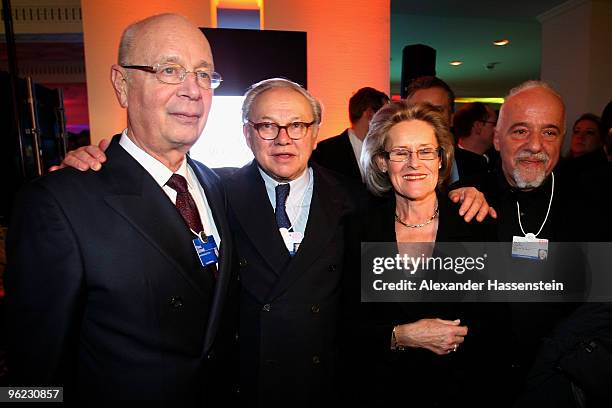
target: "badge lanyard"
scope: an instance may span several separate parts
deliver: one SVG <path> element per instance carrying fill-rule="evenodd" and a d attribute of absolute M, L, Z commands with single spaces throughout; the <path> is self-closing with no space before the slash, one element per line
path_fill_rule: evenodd
<path fill-rule="evenodd" d="M 525 233 L 521 220 L 520 205 L 518 201 L 516 202 L 517 206 L 517 212 L 518 220 L 521 231 L 526 238 L 536 238 L 541 232 L 548 218 L 552 203 L 554 194 L 555 180 L 554 173 L 555 172 L 551 173 L 552 179 L 552 183 L 551 194 L 546 214 L 543 222 L 540 228 L 536 234 L 530 233 Z"/>
<path fill-rule="evenodd" d="M 288 229 L 280 228 L 279 231 L 286 245 L 288 250 L 292 256 L 296 253 L 302 241 L 304 236 L 304 232 L 293 231 L 293 223 L 290 219 L 291 224 Z M 308 174 L 310 175 L 309 182 L 307 186 L 302 195 L 298 213 L 295 218 L 295 221 L 299 220 L 302 215 L 304 211 L 304 205 L 306 194 L 312 189 L 313 185 L 313 179 L 312 174 Z"/>
<path fill-rule="evenodd" d="M 543 229 L 547 221 L 551 208 L 554 195 L 555 180 L 554 173 L 551 173 L 552 177 L 552 183 L 551 194 L 546 214 L 544 220 L 537 233 L 526 233 L 524 229 L 521 220 L 520 205 L 517 199 L 517 215 L 520 229 L 524 236 L 513 236 L 512 251 L 512 257 L 521 258 L 543 261 L 548 258 L 548 240 L 546 239 L 537 238 Z"/>
<path fill-rule="evenodd" d="M 203 231 L 199 234 L 191 229 L 190 230 L 196 237 L 192 241 L 197 254 L 202 266 L 205 267 L 211 264 L 217 263 L 219 254 L 216 242 L 213 235 L 207 236 Z"/>

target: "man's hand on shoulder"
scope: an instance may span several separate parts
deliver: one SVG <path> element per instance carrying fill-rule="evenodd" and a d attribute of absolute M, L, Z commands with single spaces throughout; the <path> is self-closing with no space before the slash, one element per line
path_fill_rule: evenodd
<path fill-rule="evenodd" d="M 106 156 L 104 153 L 110 144 L 110 139 L 102 139 L 98 145 L 99 146 L 93 145 L 83 146 L 75 150 L 68 152 L 60 165 L 50 167 L 49 171 L 53 171 L 67 167 L 72 167 L 81 171 L 85 171 L 90 169 L 97 171 L 101 169 L 102 165 L 106 160 Z"/>
<path fill-rule="evenodd" d="M 449 192 L 449 198 L 455 203 L 461 203 L 459 214 L 463 217 L 466 222 L 470 222 L 476 215 L 477 222 L 481 222 L 486 218 L 487 214 L 493 218 L 497 218 L 497 213 L 487 202 L 483 193 L 473 187 L 461 187 L 453 190 Z"/>

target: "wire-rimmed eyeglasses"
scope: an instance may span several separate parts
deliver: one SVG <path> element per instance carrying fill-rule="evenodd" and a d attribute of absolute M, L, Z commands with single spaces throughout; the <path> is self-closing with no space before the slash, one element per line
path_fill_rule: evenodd
<path fill-rule="evenodd" d="M 193 71 L 187 71 L 182 65 L 171 63 L 167 63 L 163 64 L 157 64 L 153 66 L 139 65 L 121 65 L 121 67 L 128 69 L 135 69 L 151 73 L 153 73 L 160 82 L 168 84 L 181 84 L 189 73 L 193 73 L 195 76 L 197 84 L 204 89 L 216 89 L 221 83 L 223 79 L 220 74 L 206 70 L 205 68 L 199 68 Z"/>
<path fill-rule="evenodd" d="M 416 154 L 416 157 L 421 160 L 433 160 L 439 157 L 443 149 L 439 147 L 435 148 L 424 148 L 413 151 L 407 149 L 401 148 L 395 148 L 388 151 L 384 151 L 384 153 L 390 161 L 397 162 L 405 162 L 410 158 L 412 154 Z"/>

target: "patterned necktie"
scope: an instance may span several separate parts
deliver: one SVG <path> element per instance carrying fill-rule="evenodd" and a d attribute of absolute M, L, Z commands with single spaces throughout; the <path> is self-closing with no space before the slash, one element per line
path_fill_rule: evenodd
<path fill-rule="evenodd" d="M 178 174 L 173 174 L 166 184 L 177 192 L 176 202 L 176 206 L 181 215 L 190 229 L 199 234 L 203 229 L 202 223 L 194 200 L 190 193 L 189 193 L 186 179 L 182 176 Z"/>
<path fill-rule="evenodd" d="M 189 193 L 186 179 L 182 176 L 178 174 L 173 174 L 166 184 L 168 186 L 177 192 L 176 203 L 176 207 L 184 220 L 190 229 L 198 234 L 203 231 L 203 227 L 197 207 L 191 194 Z M 215 263 L 212 263 L 204 267 L 212 273 L 215 279 L 218 278 L 218 271 Z"/>
<path fill-rule="evenodd" d="M 290 185 L 288 183 L 277 185 L 275 189 L 276 197 L 276 205 L 275 212 L 277 224 L 279 228 L 285 228 L 290 229 L 291 225 L 289 218 L 286 211 L 286 201 L 289 194 L 290 189 Z"/>

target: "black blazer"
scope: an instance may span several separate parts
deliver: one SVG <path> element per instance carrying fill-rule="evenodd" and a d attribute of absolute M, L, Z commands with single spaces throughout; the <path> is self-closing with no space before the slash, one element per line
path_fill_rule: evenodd
<path fill-rule="evenodd" d="M 351 290 L 352 299 L 348 298 L 345 306 L 348 338 L 343 342 L 348 345 L 342 358 L 345 377 L 345 398 L 358 406 L 383 406 L 399 404 L 422 407 L 437 406 L 461 406 L 470 395 L 472 381 L 482 386 L 481 376 L 474 378 L 474 372 L 481 364 L 483 350 L 478 348 L 490 337 L 490 329 L 486 324 L 491 318 L 486 311 L 476 305 L 463 303 L 358 303 L 359 266 L 354 263 L 360 261 L 361 249 L 360 242 L 396 242 L 395 225 L 395 196 L 390 194 L 382 199 L 372 199 L 366 210 L 351 221 L 349 231 L 350 235 L 361 238 L 352 241 L 348 251 L 347 268 L 354 270 L 351 281 L 345 285 Z M 459 319 L 470 329 L 465 342 L 456 353 L 440 357 L 429 350 L 417 349 L 395 352 L 390 349 L 392 327 L 398 324 L 414 322 L 424 318 Z M 495 237 L 495 229 L 491 221 L 478 225 L 475 220 L 468 224 L 458 215 L 458 205 L 453 204 L 444 194 L 438 194 L 439 220 L 436 242 L 487 242 Z"/>
<path fill-rule="evenodd" d="M 483 177 L 489 172 L 489 163 L 484 156 L 456 146 L 455 151 L 455 159 L 459 173 L 459 180 L 462 181 L 469 180 L 475 177 Z"/>
<path fill-rule="evenodd" d="M 253 162 L 224 179 L 231 209 L 231 222 L 239 258 L 241 291 L 240 310 L 241 392 L 245 405 L 270 407 L 283 406 L 290 402 L 292 406 L 323 406 L 328 403 L 334 387 L 332 380 L 336 368 L 338 343 L 338 327 L 345 238 L 345 224 L 347 217 L 353 210 L 351 194 L 346 182 L 340 180 L 324 169 L 314 165 L 314 189 L 304 239 L 295 257 L 290 257 L 277 228 L 273 209 L 268 198 L 257 164 Z"/>
<path fill-rule="evenodd" d="M 27 185 L 18 197 L 7 240 L 8 264 L 6 275 L 6 300 L 9 370 L 15 385 L 64 385 L 66 401 L 84 400 L 91 404 L 115 405 L 120 402 L 140 402 L 155 406 L 194 405 L 211 400 L 216 378 L 223 377 L 216 369 L 215 356 L 223 357 L 223 347 L 230 342 L 232 321 L 222 316 L 230 311 L 225 307 L 231 280 L 232 241 L 226 217 L 226 200 L 217 176 L 202 164 L 188 160 L 205 192 L 221 237 L 218 281 L 204 272 L 194 251 L 191 234 L 176 208 L 152 177 L 120 146 L 116 137 L 107 151 L 108 160 L 99 172 L 82 172 L 69 168 L 49 174 Z"/>
<path fill-rule="evenodd" d="M 358 164 L 349 138 L 348 129 L 347 129 L 339 135 L 329 138 L 317 144 L 317 148 L 312 153 L 311 160 L 316 163 L 354 180 L 361 181 L 361 176 Z"/>

